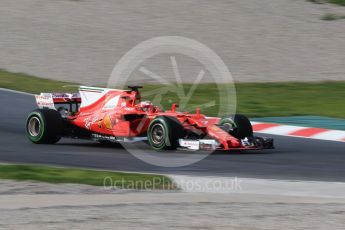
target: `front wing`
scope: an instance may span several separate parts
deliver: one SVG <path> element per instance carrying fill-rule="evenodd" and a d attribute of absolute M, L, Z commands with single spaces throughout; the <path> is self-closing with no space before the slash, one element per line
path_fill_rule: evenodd
<path fill-rule="evenodd" d="M 241 144 L 239 147 L 235 147 L 227 149 L 223 148 L 223 147 L 217 140 L 213 139 L 179 139 L 179 144 L 181 149 L 195 150 L 256 150 L 269 149 L 273 149 L 274 147 L 273 138 L 255 137 L 257 136 L 249 138 L 241 139 Z"/>

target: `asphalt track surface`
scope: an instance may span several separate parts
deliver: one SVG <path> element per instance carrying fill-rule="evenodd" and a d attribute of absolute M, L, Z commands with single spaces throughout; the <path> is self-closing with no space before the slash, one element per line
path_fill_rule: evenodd
<path fill-rule="evenodd" d="M 32 96 L 9 92 L 0 90 L 0 162 L 20 162 L 82 167 L 113 170 L 161 173 L 168 173 L 188 175 L 229 176 L 297 180 L 338 181 L 345 182 L 345 144 L 341 142 L 324 141 L 280 136 L 264 135 L 274 137 L 276 149 L 257 152 L 228 152 L 214 153 L 194 164 L 187 166 L 175 168 L 159 167 L 148 164 L 134 157 L 123 148 L 118 146 L 104 146 L 95 142 L 67 139 L 62 139 L 57 145 L 34 145 L 25 137 L 25 120 L 28 113 L 37 107 Z M 164 154 L 195 154 L 188 152 L 178 151 L 173 153 L 161 153 Z M 147 151 L 154 151 L 147 147 Z"/>

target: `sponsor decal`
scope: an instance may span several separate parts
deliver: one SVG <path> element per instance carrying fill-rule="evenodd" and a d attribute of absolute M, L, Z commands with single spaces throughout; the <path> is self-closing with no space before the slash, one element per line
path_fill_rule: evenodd
<path fill-rule="evenodd" d="M 90 129 L 91 128 L 91 124 L 90 120 L 92 120 L 90 118 L 86 118 L 85 120 L 84 118 L 85 127 L 86 129 Z"/>
<path fill-rule="evenodd" d="M 92 138 L 95 140 L 107 140 L 113 142 L 117 141 L 117 138 L 114 136 L 110 136 L 98 134 L 92 134 Z"/>
<path fill-rule="evenodd" d="M 201 122 L 205 125 L 209 124 L 208 123 L 208 120 L 204 120 Z"/>
<path fill-rule="evenodd" d="M 101 120 L 98 116 L 96 116 L 92 118 L 89 117 L 84 119 L 85 127 L 85 128 L 89 130 L 91 129 L 91 125 Z"/>
<path fill-rule="evenodd" d="M 53 109 L 55 110 L 57 108 L 55 108 L 52 94 L 46 93 L 42 93 L 39 95 L 35 95 L 35 97 L 37 105 L 40 109 L 44 108 Z"/>
<path fill-rule="evenodd" d="M 116 121 L 113 121 L 108 113 L 103 119 L 103 123 L 105 127 L 105 128 L 109 129 L 113 129 L 112 128 L 116 123 Z"/>
<path fill-rule="evenodd" d="M 137 109 L 135 108 L 129 107 L 125 107 L 124 110 L 129 111 L 135 111 Z"/>
<path fill-rule="evenodd" d="M 198 150 L 199 148 L 199 141 L 197 140 L 191 140 L 179 139 L 179 144 L 182 148 L 183 147 L 193 150 Z"/>
<path fill-rule="evenodd" d="M 203 149 L 209 149 L 213 150 L 217 149 L 217 148 L 219 145 L 216 140 L 212 139 L 201 139 L 200 142 L 200 148 Z"/>

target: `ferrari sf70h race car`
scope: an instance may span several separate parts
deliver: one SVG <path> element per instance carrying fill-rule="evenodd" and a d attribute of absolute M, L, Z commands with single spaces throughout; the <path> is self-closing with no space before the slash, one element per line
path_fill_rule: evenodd
<path fill-rule="evenodd" d="M 100 142 L 124 142 L 147 141 L 154 150 L 186 149 L 193 150 L 225 150 L 268 149 L 273 148 L 273 139 L 253 136 L 253 130 L 250 122 L 245 116 L 238 114 L 222 118 L 208 117 L 200 113 L 200 109 L 196 109 L 195 113 L 177 111 L 178 104 L 172 104 L 171 109 L 166 111 L 154 105 L 149 101 L 142 101 L 139 90 L 140 86 L 128 86 L 129 90 L 89 87 L 81 86 L 78 93 L 71 94 L 67 93 L 42 93 L 36 96 L 36 102 L 39 108 L 31 112 L 27 117 L 26 126 L 27 135 L 30 141 L 37 144 L 53 144 L 59 141 L 61 137 L 88 139 Z"/>

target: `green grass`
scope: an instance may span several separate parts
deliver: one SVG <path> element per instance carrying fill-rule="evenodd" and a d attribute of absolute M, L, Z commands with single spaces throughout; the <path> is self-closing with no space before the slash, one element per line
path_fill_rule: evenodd
<path fill-rule="evenodd" d="M 251 84 L 240 84 L 237 86 L 238 104 L 238 111 L 252 117 L 279 116 L 312 115 L 327 116 L 333 117 L 345 118 L 345 106 L 344 102 L 345 94 L 345 82 L 318 82 L 316 83 L 273 83 Z"/>
<path fill-rule="evenodd" d="M 345 81 L 331 82 L 299 83 L 246 83 L 236 84 L 237 98 L 237 112 L 245 114 L 250 117 L 281 116 L 313 115 L 345 118 L 345 106 L 344 102 L 345 94 Z M 72 91 L 77 89 L 64 88 L 63 85 L 68 85 L 72 84 L 38 78 L 23 74 L 11 73 L 4 71 L 0 71 L 0 87 L 34 93 L 45 92 Z M 203 104 L 215 100 L 215 105 L 208 108 L 202 109 L 202 112 L 210 116 L 217 115 L 220 107 L 225 108 L 230 105 L 220 105 L 219 97 L 224 95 L 225 86 L 218 91 L 218 86 L 214 84 L 200 84 L 196 89 L 191 100 L 185 109 L 189 109 L 194 106 Z M 170 91 L 163 94 L 161 102 L 163 107 L 166 109 L 170 108 L 173 102 L 179 102 L 177 94 Z M 162 87 L 155 85 L 145 85 L 142 90 L 143 94 Z M 186 95 L 192 86 L 185 83 L 184 88 Z M 152 95 L 143 99 L 153 99 L 157 95 Z"/>
<path fill-rule="evenodd" d="M 337 20 L 345 19 L 345 15 L 341 15 L 330 13 L 326 13 L 328 14 L 325 14 L 322 16 L 321 17 L 322 20 L 330 21 Z"/>
<path fill-rule="evenodd" d="M 313 3 L 321 4 L 328 3 L 330 3 L 335 4 L 343 6 L 345 6 L 345 0 L 306 0 Z"/>
<path fill-rule="evenodd" d="M 172 104 L 175 103 L 179 104 L 179 111 L 195 112 L 196 107 L 200 107 L 201 112 L 211 116 L 215 116 L 219 114 L 228 114 L 227 110 L 231 104 L 236 105 L 236 101 L 230 101 L 224 102 L 220 101 L 220 97 L 225 97 L 227 89 L 228 90 L 235 92 L 232 87 L 228 87 L 224 85 L 219 86 L 215 84 L 199 84 L 186 104 L 184 98 L 188 98 L 188 94 L 192 88 L 191 84 L 183 84 L 184 95 L 186 96 L 179 97 L 177 92 L 173 90 L 177 88 L 177 84 L 175 87 L 170 87 L 169 92 L 165 93 L 161 99 L 155 95 L 145 96 L 147 92 L 151 92 L 157 89 L 164 89 L 165 87 L 161 85 L 145 85 L 141 91 L 142 93 L 143 99 L 152 101 L 154 105 L 158 105 L 163 107 L 165 109 L 170 109 Z M 215 104 L 211 107 L 207 106 L 203 106 L 213 102 Z M 155 101 L 155 98 L 159 100 Z M 179 98 L 183 98 L 181 101 Z"/>
<path fill-rule="evenodd" d="M 0 69 L 0 87 L 10 89 L 31 93 L 50 92 L 73 92 L 77 90 L 77 86 L 73 87 L 73 83 L 62 82 L 51 80 L 40 78 L 26 74 L 20 73 L 15 73 Z"/>
<path fill-rule="evenodd" d="M 326 0 L 330 3 L 331 3 L 339 5 L 345 6 L 345 0 Z"/>
<path fill-rule="evenodd" d="M 0 166 L 0 179 L 9 179 L 21 181 L 28 180 L 52 183 L 65 183 L 84 184 L 98 186 L 104 186 L 104 181 L 107 188 L 111 185 L 119 188 L 132 189 L 177 189 L 173 182 L 166 176 L 149 174 L 127 173 L 120 172 L 100 171 L 71 168 L 63 168 L 32 165 L 19 165 L 5 164 Z"/>
<path fill-rule="evenodd" d="M 345 94 L 345 82 L 326 82 L 304 83 L 296 83 L 246 83 L 236 84 L 237 100 L 237 113 L 245 114 L 250 117 L 286 116 L 309 115 L 327 116 L 332 117 L 345 118 L 345 106 L 344 102 Z M 190 103 L 187 107 L 199 104 L 215 99 L 219 104 L 217 86 L 214 84 L 201 84 L 196 90 Z M 165 109 L 169 108 L 172 104 L 168 100 L 177 101 L 176 95 L 170 92 L 164 95 L 163 105 Z M 226 107 L 226 105 L 221 105 L 217 104 L 214 106 L 201 111 L 210 116 L 217 115 L 219 106 Z M 158 86 L 145 86 L 143 92 L 153 89 Z M 188 92 L 190 85 L 185 85 L 186 92 Z"/>

